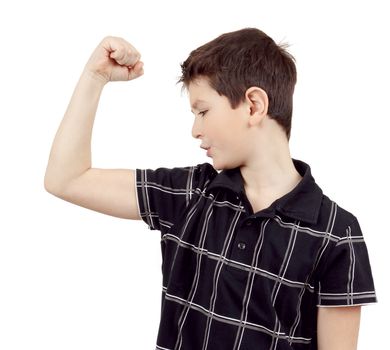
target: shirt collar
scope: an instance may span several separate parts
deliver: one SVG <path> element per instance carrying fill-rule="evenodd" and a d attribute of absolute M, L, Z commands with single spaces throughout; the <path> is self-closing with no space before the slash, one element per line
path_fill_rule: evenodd
<path fill-rule="evenodd" d="M 313 176 L 312 177 L 310 166 L 306 163 L 300 160 L 292 158 L 295 167 L 302 177 L 302 178 L 295 188 L 283 196 L 277 199 L 270 207 L 291 218 L 314 224 L 317 222 L 323 195 L 322 189 L 317 185 Z M 208 187 L 207 191 L 217 188 L 225 188 L 230 190 L 239 195 L 245 194 L 244 181 L 239 167 L 232 169 L 226 169 L 217 174 Z"/>

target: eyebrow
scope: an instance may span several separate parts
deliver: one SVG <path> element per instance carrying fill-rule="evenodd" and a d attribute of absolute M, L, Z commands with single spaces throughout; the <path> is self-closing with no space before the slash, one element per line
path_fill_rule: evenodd
<path fill-rule="evenodd" d="M 192 113 L 194 109 L 199 110 L 199 104 L 204 103 L 206 103 L 206 101 L 199 99 L 198 99 L 192 104 L 191 108 L 192 107 L 191 111 Z"/>

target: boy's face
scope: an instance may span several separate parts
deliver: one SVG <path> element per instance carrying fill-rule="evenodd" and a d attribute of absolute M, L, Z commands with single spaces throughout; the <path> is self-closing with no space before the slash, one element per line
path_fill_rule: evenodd
<path fill-rule="evenodd" d="M 249 127 L 247 122 L 249 108 L 247 104 L 243 103 L 235 109 L 231 108 L 229 101 L 225 96 L 221 96 L 213 89 L 210 86 L 205 78 L 201 77 L 189 84 L 188 88 L 191 110 L 194 114 L 194 121 L 192 129 L 192 136 L 201 140 L 201 147 L 208 148 L 207 155 L 213 159 L 213 165 L 216 170 L 228 169 L 238 167 L 244 164 L 248 158 L 251 145 L 249 134 Z"/>

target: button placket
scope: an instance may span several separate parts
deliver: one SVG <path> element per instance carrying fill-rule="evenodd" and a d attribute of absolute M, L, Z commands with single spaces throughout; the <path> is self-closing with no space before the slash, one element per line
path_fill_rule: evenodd
<path fill-rule="evenodd" d="M 230 258 L 239 262 L 246 264 L 251 264 L 252 255 L 255 244 L 256 235 L 253 231 L 255 230 L 255 220 L 252 218 L 246 218 L 239 224 L 231 251 Z"/>

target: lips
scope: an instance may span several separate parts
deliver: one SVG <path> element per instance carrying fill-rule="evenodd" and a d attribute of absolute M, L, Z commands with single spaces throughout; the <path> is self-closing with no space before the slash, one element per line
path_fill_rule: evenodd
<path fill-rule="evenodd" d="M 210 157 L 211 157 L 210 149 L 211 147 L 206 146 L 202 145 L 199 147 L 207 151 L 206 155 Z"/>
<path fill-rule="evenodd" d="M 202 145 L 199 147 L 207 151 L 206 155 L 209 157 L 211 157 L 211 150 L 210 152 L 211 147 L 206 146 Z"/>

